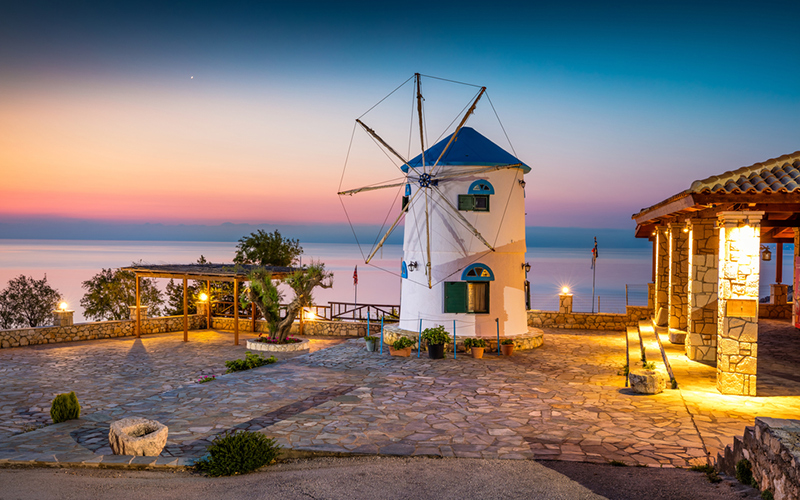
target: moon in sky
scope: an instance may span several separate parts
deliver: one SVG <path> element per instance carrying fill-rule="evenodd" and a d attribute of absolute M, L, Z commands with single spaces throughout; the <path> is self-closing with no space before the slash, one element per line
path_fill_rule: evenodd
<path fill-rule="evenodd" d="M 191 76 L 190 79 L 193 79 L 195 77 Z"/>

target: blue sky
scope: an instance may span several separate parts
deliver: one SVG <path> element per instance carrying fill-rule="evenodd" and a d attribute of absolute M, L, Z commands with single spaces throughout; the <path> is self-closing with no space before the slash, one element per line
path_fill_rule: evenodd
<path fill-rule="evenodd" d="M 513 4 L 478 2 L 347 3 L 175 2 L 5 2 L 0 17 L 0 132 L 0 167 L 7 182 L 0 189 L 0 220 L 67 218 L 159 223 L 339 224 L 345 221 L 336 193 L 355 118 L 415 72 L 485 85 L 518 156 L 534 169 L 527 177 L 527 225 L 633 228 L 630 215 L 688 187 L 692 181 L 800 149 L 800 90 L 795 73 L 800 64 L 800 39 L 793 24 L 800 12 L 797 2 L 576 2 Z M 504 137 L 492 128 L 493 113 L 483 102 L 472 124 L 505 148 Z M 377 222 L 366 209 L 354 217 L 365 224 Z M 354 171 L 353 185 L 363 179 Z"/>

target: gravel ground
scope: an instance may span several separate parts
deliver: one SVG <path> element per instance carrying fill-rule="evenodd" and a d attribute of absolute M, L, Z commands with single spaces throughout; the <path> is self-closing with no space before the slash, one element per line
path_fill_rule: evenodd
<path fill-rule="evenodd" d="M 35 499 L 89 499 L 152 500 L 184 498 L 269 499 L 434 499 L 438 500 L 474 498 L 509 499 L 684 499 L 703 500 L 758 497 L 754 489 L 741 487 L 730 479 L 714 486 L 702 474 L 685 470 L 624 467 L 569 462 L 371 457 L 350 458 L 325 458 L 286 461 L 252 474 L 223 478 L 209 478 L 189 472 L 133 471 L 102 469 L 0 469 L 0 500 Z"/>

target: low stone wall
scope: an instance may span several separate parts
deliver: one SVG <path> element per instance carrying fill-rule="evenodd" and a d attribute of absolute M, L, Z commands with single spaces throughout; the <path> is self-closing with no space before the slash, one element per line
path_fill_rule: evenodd
<path fill-rule="evenodd" d="M 758 306 L 758 314 L 759 318 L 774 319 L 791 319 L 792 315 L 792 309 L 793 305 L 792 303 L 780 304 L 760 303 Z"/>
<path fill-rule="evenodd" d="M 548 327 L 570 329 L 616 330 L 625 330 L 629 326 L 637 326 L 639 321 L 651 318 L 653 314 L 653 308 L 639 306 L 626 306 L 626 314 L 602 313 L 589 313 L 563 312 L 532 310 L 527 311 L 528 315 L 528 325 L 534 327 Z"/>
<path fill-rule="evenodd" d="M 500 336 L 500 341 L 510 338 L 514 340 L 515 348 L 521 350 L 527 350 L 539 347 L 543 344 L 543 333 L 540 329 L 529 327 L 528 334 L 509 337 Z M 415 342 L 414 349 L 416 349 L 419 336 L 419 332 L 412 331 L 399 328 L 397 324 L 384 327 L 384 333 L 383 340 L 385 344 L 390 345 L 401 337 L 407 337 L 411 339 Z M 498 347 L 496 338 L 484 338 L 487 351 L 497 351 Z M 457 352 L 466 352 L 467 350 L 464 346 L 464 337 L 457 337 L 456 347 Z M 453 352 L 453 343 L 445 345 L 445 352 Z M 426 345 L 423 340 L 423 347 Z"/>
<path fill-rule="evenodd" d="M 744 458 L 751 463 L 753 476 L 762 491 L 769 490 L 775 500 L 800 499 L 800 420 L 791 420 L 757 417 L 754 426 L 747 427 L 742 438 L 735 437 L 733 447 L 727 446 L 724 452 L 719 454 L 716 468 L 725 473 L 735 477 L 736 464 Z"/>
<path fill-rule="evenodd" d="M 363 337 L 367 335 L 367 323 L 338 321 L 326 321 L 315 320 L 303 322 L 303 336 L 340 336 Z M 229 331 L 233 331 L 234 327 L 234 322 L 233 318 L 223 318 L 213 317 L 212 324 L 214 329 Z M 240 332 L 252 332 L 253 321 L 249 319 L 239 319 L 239 328 Z M 257 320 L 255 323 L 255 332 L 267 333 L 269 330 L 267 322 L 263 320 Z M 375 336 L 380 335 L 381 326 L 379 321 L 370 323 L 370 332 Z M 300 335 L 300 323 L 296 321 L 293 325 L 290 333 L 293 335 Z"/>
<path fill-rule="evenodd" d="M 135 322 L 130 320 L 123 321 L 106 321 L 86 323 L 80 323 L 67 326 L 50 326 L 33 328 L 6 330 L 0 330 L 0 348 L 6 348 L 32 345 L 131 336 L 135 336 Z M 141 334 L 147 334 L 183 331 L 183 316 L 169 316 L 163 317 L 142 319 L 141 326 Z M 189 315 L 189 329 L 206 329 L 206 317 L 198 315 Z"/>

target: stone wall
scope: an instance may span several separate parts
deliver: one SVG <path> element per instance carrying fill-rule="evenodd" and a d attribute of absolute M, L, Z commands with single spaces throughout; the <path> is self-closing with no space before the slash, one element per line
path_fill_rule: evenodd
<path fill-rule="evenodd" d="M 747 427 L 742 438 L 736 437 L 733 446 L 727 446 L 724 452 L 718 455 L 717 468 L 728 475 L 735 476 L 736 463 L 744 459 L 750 462 L 754 478 L 762 491 L 767 490 L 771 492 L 775 500 L 788 500 L 800 498 L 800 450 L 797 445 L 800 440 L 800 420 L 787 420 L 762 417 L 756 417 L 754 426 Z"/>
<path fill-rule="evenodd" d="M 6 330 L 0 330 L 0 348 L 4 348 L 43 344 L 131 336 L 135 336 L 135 322 L 130 320 L 108 321 L 75 324 L 68 326 L 50 326 L 33 328 Z M 183 316 L 171 316 L 167 317 L 142 319 L 142 335 L 147 334 L 183 331 Z M 206 328 L 206 318 L 198 315 L 189 315 L 189 330 Z"/>
<path fill-rule="evenodd" d="M 552 311 L 528 310 L 528 325 L 532 327 L 545 327 L 571 329 L 616 330 L 625 330 L 629 326 L 637 326 L 640 320 L 650 319 L 653 315 L 653 309 L 640 306 L 626 306 L 626 314 L 600 313 L 564 313 Z"/>
<path fill-rule="evenodd" d="M 758 318 L 777 319 L 792 319 L 792 311 L 793 303 L 779 304 L 760 303 L 758 309 Z"/>
<path fill-rule="evenodd" d="M 362 337 L 366 336 L 367 330 L 367 322 L 326 321 L 315 320 L 311 321 L 305 321 L 303 325 L 303 336 L 343 336 Z M 234 322 L 233 318 L 229 318 L 213 317 L 212 324 L 214 329 L 229 331 L 233 331 L 234 327 Z M 252 319 L 239 319 L 239 332 L 252 332 Z M 256 320 L 256 332 L 265 333 L 269 331 L 268 324 L 263 320 Z M 370 331 L 373 336 L 380 335 L 381 326 L 379 321 L 370 323 Z M 289 334 L 296 335 L 300 335 L 300 323 L 295 321 Z"/>

